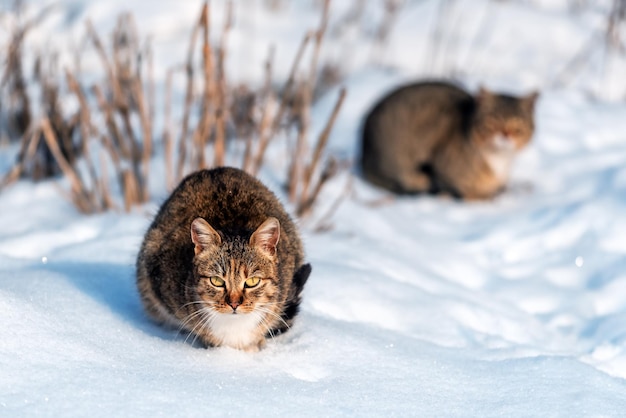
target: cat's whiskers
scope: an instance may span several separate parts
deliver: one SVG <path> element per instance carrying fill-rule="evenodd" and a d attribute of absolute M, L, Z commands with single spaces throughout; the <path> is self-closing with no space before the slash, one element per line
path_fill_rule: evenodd
<path fill-rule="evenodd" d="M 215 320 L 215 315 L 216 317 L 215 311 L 209 308 L 203 308 L 198 311 L 200 314 L 201 318 L 196 324 L 190 331 L 185 341 L 186 342 L 191 334 L 195 334 L 191 344 L 194 345 L 199 335 L 196 331 L 196 329 L 201 329 L 209 327 L 211 323 Z"/>
<path fill-rule="evenodd" d="M 185 341 L 186 342 L 191 334 L 193 334 L 196 329 L 200 324 L 204 321 L 207 314 L 203 309 L 201 309 L 188 316 L 185 320 L 180 327 L 179 332 L 184 329 L 188 331 Z M 187 328 L 187 324 L 191 323 L 192 321 L 196 323 L 191 329 Z M 196 321 L 196 317 L 200 317 L 200 321 Z"/>
<path fill-rule="evenodd" d="M 273 311 L 266 307 L 266 305 L 272 306 L 269 303 L 267 304 L 260 305 L 255 308 L 255 309 L 269 316 L 279 320 L 283 324 L 284 324 L 287 329 L 291 329 L 288 323 L 282 318 L 282 316 Z"/>
<path fill-rule="evenodd" d="M 182 309 L 195 304 L 203 305 L 214 306 L 214 302 L 200 301 L 191 301 L 193 302 L 189 302 L 182 305 L 175 311 L 175 315 Z"/>
<path fill-rule="evenodd" d="M 202 309 L 194 312 L 185 317 L 183 321 L 182 320 L 180 324 L 178 330 L 179 334 L 183 329 L 186 329 L 188 324 L 193 321 L 196 317 L 204 315 L 204 313 Z"/>
<path fill-rule="evenodd" d="M 199 335 L 196 331 L 195 333 L 196 328 L 198 328 L 202 329 L 208 326 L 214 320 L 214 316 L 213 312 L 205 312 L 205 314 L 203 317 L 194 328 L 194 329 L 190 332 L 194 334 L 194 337 L 191 343 L 192 346 L 195 345 L 196 340 L 198 339 Z M 189 338 L 189 334 L 188 336 L 185 341 Z"/>
<path fill-rule="evenodd" d="M 258 315 L 260 319 L 259 323 L 264 326 L 267 331 L 267 333 L 272 339 L 273 340 L 276 335 L 274 334 L 274 330 L 272 329 L 272 325 L 270 322 L 270 317 L 268 310 L 261 306 L 254 310 L 254 312 Z"/>
<path fill-rule="evenodd" d="M 179 331 L 192 319 L 196 316 L 201 313 L 203 308 L 212 308 L 216 305 L 212 302 L 202 301 L 193 301 L 185 304 L 181 306 L 176 310 L 174 315 L 176 316 L 180 310 L 188 306 L 195 305 L 202 305 L 201 309 L 195 311 L 190 314 L 183 319 L 179 328 Z"/>
<path fill-rule="evenodd" d="M 262 311 L 260 312 L 256 310 L 252 312 L 259 321 L 259 325 L 263 326 L 272 339 L 273 341 L 275 336 L 272 330 L 268 321 Z"/>

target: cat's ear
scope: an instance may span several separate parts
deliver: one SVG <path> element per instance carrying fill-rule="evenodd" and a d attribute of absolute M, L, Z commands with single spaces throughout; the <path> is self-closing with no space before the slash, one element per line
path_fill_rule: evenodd
<path fill-rule="evenodd" d="M 490 101 L 494 98 L 494 93 L 493 93 L 481 85 L 477 93 L 475 98 L 476 100 L 479 104 L 483 104 Z"/>
<path fill-rule="evenodd" d="M 278 220 L 274 217 L 270 217 L 262 223 L 252 235 L 250 239 L 250 244 L 273 258 L 276 253 L 276 246 L 278 242 L 280 234 L 280 225 Z"/>
<path fill-rule="evenodd" d="M 535 104 L 540 94 L 539 91 L 535 90 L 528 95 L 523 98 L 523 100 L 526 106 L 530 109 L 534 109 Z"/>
<path fill-rule="evenodd" d="M 195 245 L 194 251 L 196 255 L 205 249 L 211 246 L 220 245 L 222 241 L 220 236 L 210 225 L 207 221 L 201 218 L 196 218 L 191 225 L 191 236 L 192 240 Z"/>

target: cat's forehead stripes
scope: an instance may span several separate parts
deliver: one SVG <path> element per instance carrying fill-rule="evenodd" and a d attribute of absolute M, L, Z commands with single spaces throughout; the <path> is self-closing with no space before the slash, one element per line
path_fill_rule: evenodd
<path fill-rule="evenodd" d="M 248 265 L 240 260 L 236 260 L 235 258 L 230 259 L 229 268 L 227 274 L 232 283 L 238 283 L 244 281 L 248 276 L 248 269 L 249 271 Z"/>
<path fill-rule="evenodd" d="M 226 279 L 238 281 L 245 281 L 247 278 L 256 276 L 265 278 L 267 274 L 264 270 L 262 265 L 255 261 L 251 254 L 241 253 L 237 256 L 223 252 L 212 257 L 207 257 L 199 266 L 199 273 L 204 276 L 216 275 Z"/>
<path fill-rule="evenodd" d="M 525 108 L 523 101 L 518 98 L 510 96 L 504 95 L 497 95 L 494 100 L 491 107 L 500 115 L 505 118 L 514 117 L 519 117 L 519 116 L 527 113 L 528 109 Z"/>

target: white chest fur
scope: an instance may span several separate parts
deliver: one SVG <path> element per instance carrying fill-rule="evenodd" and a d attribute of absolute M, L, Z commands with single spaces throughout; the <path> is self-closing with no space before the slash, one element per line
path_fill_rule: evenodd
<path fill-rule="evenodd" d="M 223 345 L 230 346 L 236 348 L 243 348 L 253 343 L 256 339 L 257 335 L 254 331 L 258 326 L 260 321 L 260 317 L 254 313 L 248 314 L 221 314 L 217 313 L 210 325 L 212 335 L 220 340 Z"/>
<path fill-rule="evenodd" d="M 494 175 L 498 180 L 505 183 L 508 179 L 512 162 L 515 152 L 510 151 L 506 151 L 497 151 L 484 154 L 485 161 L 486 161 Z"/>

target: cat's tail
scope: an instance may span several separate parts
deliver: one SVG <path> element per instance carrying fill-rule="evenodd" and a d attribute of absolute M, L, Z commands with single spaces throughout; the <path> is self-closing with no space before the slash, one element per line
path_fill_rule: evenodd
<path fill-rule="evenodd" d="M 293 281 L 296 290 L 295 295 L 299 296 L 303 289 L 305 284 L 309 277 L 312 270 L 312 266 L 308 263 L 303 265 L 298 269 L 294 275 Z"/>
<path fill-rule="evenodd" d="M 293 277 L 292 288 L 284 309 L 282 314 L 282 318 L 284 321 L 285 326 L 277 330 L 279 334 L 287 331 L 293 320 L 299 311 L 299 306 L 301 302 L 301 293 L 309 277 L 312 270 L 312 266 L 308 263 L 302 265 L 295 273 Z"/>

